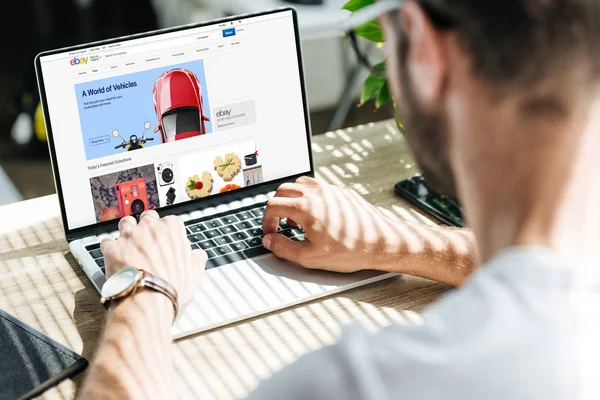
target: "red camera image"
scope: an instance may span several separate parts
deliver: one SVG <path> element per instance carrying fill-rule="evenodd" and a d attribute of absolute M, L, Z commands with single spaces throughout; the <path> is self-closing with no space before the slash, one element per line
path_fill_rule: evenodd
<path fill-rule="evenodd" d="M 149 209 L 148 198 L 145 179 L 141 178 L 136 180 L 115 184 L 115 192 L 117 196 L 119 209 L 121 216 L 130 216 L 128 215 L 139 216 L 144 211 Z"/>
<path fill-rule="evenodd" d="M 210 120 L 204 114 L 202 102 L 202 93 L 200 81 L 195 73 L 187 69 L 180 68 L 168 71 L 160 75 L 155 82 L 153 90 L 154 106 L 158 122 L 155 132 L 160 133 L 161 143 L 171 142 L 206 134 L 205 122 Z"/>
<path fill-rule="evenodd" d="M 130 215 L 135 216 L 146 210 L 151 210 L 160 207 L 156 169 L 156 165 L 149 164 L 90 178 L 90 188 L 94 203 L 94 208 L 97 222 L 105 222 Z"/>

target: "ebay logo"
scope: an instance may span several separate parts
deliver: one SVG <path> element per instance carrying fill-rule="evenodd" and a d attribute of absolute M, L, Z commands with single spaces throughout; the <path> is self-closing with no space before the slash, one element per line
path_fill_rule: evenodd
<path fill-rule="evenodd" d="M 83 57 L 81 58 L 74 58 L 70 60 L 70 64 L 71 66 L 78 65 L 82 64 L 85 65 L 88 63 L 88 58 L 90 57 Z"/>

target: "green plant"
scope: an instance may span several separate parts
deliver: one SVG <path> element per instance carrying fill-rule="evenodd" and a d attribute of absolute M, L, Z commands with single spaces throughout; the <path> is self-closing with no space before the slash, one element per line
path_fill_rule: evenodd
<path fill-rule="evenodd" d="M 363 85 L 360 102 L 360 106 L 371 100 L 375 100 L 375 109 L 378 109 L 385 104 L 392 100 L 389 89 L 387 79 L 385 76 L 385 60 L 373 66 L 373 69 Z M 385 39 L 380 24 L 376 21 L 372 21 L 356 28 L 354 31 L 356 35 L 374 43 L 381 47 Z M 376 0 L 349 0 L 342 8 L 351 12 L 354 12 L 370 5 L 374 4 Z"/>

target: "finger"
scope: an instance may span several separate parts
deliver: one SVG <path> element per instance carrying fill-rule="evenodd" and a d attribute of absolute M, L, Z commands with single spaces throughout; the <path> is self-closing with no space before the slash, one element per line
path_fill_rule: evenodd
<path fill-rule="evenodd" d="M 267 204 L 267 206 L 263 216 L 263 231 L 267 234 L 276 232 L 281 218 L 290 218 L 301 224 L 305 223 L 307 213 L 303 209 L 301 198 L 291 198 L 273 197 Z"/>
<path fill-rule="evenodd" d="M 137 222 L 133 216 L 126 216 L 119 221 L 118 227 L 119 231 L 122 236 L 126 236 L 129 233 L 137 226 Z"/>
<path fill-rule="evenodd" d="M 161 218 L 155 210 L 146 210 L 141 214 L 139 219 L 141 223 L 144 219 L 148 218 L 150 220 L 158 220 Z"/>
<path fill-rule="evenodd" d="M 299 225 L 299 224 L 292 220 L 293 219 L 287 218 L 286 223 L 290 226 L 294 227 L 298 227 Z"/>
<path fill-rule="evenodd" d="M 281 234 L 268 234 L 263 237 L 263 246 L 278 257 L 302 265 L 302 262 L 305 258 L 306 254 L 309 249 L 309 242 L 300 242 L 294 241 Z"/>
<path fill-rule="evenodd" d="M 110 236 L 107 236 L 102 240 L 100 245 L 100 249 L 104 257 L 110 257 L 111 251 L 112 245 L 113 247 L 116 243 L 116 242 L 114 238 Z"/>
<path fill-rule="evenodd" d="M 194 255 L 201 265 L 202 269 L 205 269 L 206 263 L 208 259 L 208 255 L 207 254 L 204 250 L 200 249 L 193 250 L 193 252 Z"/>
<path fill-rule="evenodd" d="M 296 181 L 296 183 L 300 184 L 311 185 L 318 185 L 320 184 L 319 181 L 314 178 L 306 176 L 300 176 Z"/>
<path fill-rule="evenodd" d="M 275 197 L 286 197 L 295 198 L 303 196 L 304 194 L 303 186 L 299 184 L 295 183 L 284 183 L 276 190 Z"/>

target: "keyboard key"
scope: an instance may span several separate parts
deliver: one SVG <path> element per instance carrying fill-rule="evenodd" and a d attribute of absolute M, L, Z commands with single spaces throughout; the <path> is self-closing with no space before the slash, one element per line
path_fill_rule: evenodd
<path fill-rule="evenodd" d="M 217 220 L 211 220 L 204 223 L 208 228 L 217 228 L 222 226 L 221 222 Z"/>
<path fill-rule="evenodd" d="M 262 239 L 258 237 L 255 237 L 249 240 L 248 241 L 247 239 L 245 243 L 250 247 L 262 246 Z"/>
<path fill-rule="evenodd" d="M 262 217 L 258 218 L 256 218 L 251 221 L 254 223 L 254 225 L 258 226 L 262 226 Z"/>
<path fill-rule="evenodd" d="M 85 247 L 87 249 L 85 250 L 92 251 L 90 250 L 100 249 L 100 243 L 96 243 L 96 244 L 89 245 Z"/>
<path fill-rule="evenodd" d="M 291 229 L 285 229 L 277 233 L 284 235 L 289 238 L 293 237 L 294 235 L 294 234 Z"/>
<path fill-rule="evenodd" d="M 264 206 L 259 208 L 251 210 L 250 212 L 256 217 L 262 217 L 264 213 L 265 208 Z"/>
<path fill-rule="evenodd" d="M 243 232 L 239 232 L 232 234 L 230 237 L 235 241 L 240 241 L 244 240 L 248 238 L 248 235 Z"/>
<path fill-rule="evenodd" d="M 207 228 L 202 224 L 196 224 L 198 225 L 193 225 L 188 227 L 189 231 L 192 233 L 199 233 L 199 232 L 207 230 Z"/>
<path fill-rule="evenodd" d="M 200 241 L 205 240 L 206 238 L 202 233 L 198 233 L 196 234 L 188 235 L 188 239 L 189 239 L 191 243 L 196 243 Z"/>
<path fill-rule="evenodd" d="M 233 242 L 233 241 L 230 237 L 226 236 L 219 236 L 221 237 L 214 238 L 215 243 L 219 246 L 225 245 Z"/>
<path fill-rule="evenodd" d="M 210 269 L 229 264 L 246 259 L 243 253 L 239 252 L 231 253 L 224 256 L 216 257 L 208 260 L 206 265 L 206 269 Z"/>
<path fill-rule="evenodd" d="M 89 253 L 94 259 L 98 258 L 102 258 L 103 256 L 102 251 L 101 253 L 100 249 L 96 249 L 89 252 Z"/>
<path fill-rule="evenodd" d="M 232 216 L 226 216 L 221 218 L 221 221 L 226 225 L 232 224 L 238 222 L 237 218 L 235 216 L 231 215 Z"/>
<path fill-rule="evenodd" d="M 243 242 L 237 242 L 229 245 L 233 251 L 239 251 L 247 249 L 249 247 Z"/>
<path fill-rule="evenodd" d="M 243 254 L 247 256 L 245 257 L 251 258 L 270 253 L 268 252 L 270 251 L 260 245 L 260 247 L 256 247 L 249 249 L 243 251 Z"/>
<path fill-rule="evenodd" d="M 291 240 L 299 242 L 303 242 L 304 241 L 304 237 L 302 235 L 301 237 L 295 236 L 296 237 L 292 237 Z"/>
<path fill-rule="evenodd" d="M 222 246 L 214 249 L 215 254 L 216 254 L 219 256 L 225 255 L 230 253 L 233 251 L 227 246 Z"/>
<path fill-rule="evenodd" d="M 236 232 L 237 232 L 237 229 L 232 225 L 228 225 L 230 226 L 227 226 L 219 228 L 220 232 L 221 232 L 226 235 L 229 234 Z"/>
<path fill-rule="evenodd" d="M 279 225 L 281 229 L 287 229 L 292 228 L 292 226 L 288 224 L 286 220 L 281 220 Z"/>
<path fill-rule="evenodd" d="M 206 250 L 206 253 L 209 259 L 212 258 L 216 257 L 216 255 L 213 250 Z"/>
<path fill-rule="evenodd" d="M 262 237 L 264 234 L 262 228 L 252 228 L 254 229 L 247 230 L 246 233 L 253 237 Z"/>
<path fill-rule="evenodd" d="M 206 240 L 208 241 L 200 242 L 198 243 L 199 247 L 203 249 L 204 250 L 210 249 L 217 246 L 215 242 L 212 240 Z"/>
<path fill-rule="evenodd" d="M 199 244 L 193 243 L 191 246 L 192 250 L 195 250 L 201 248 L 197 245 Z"/>
<path fill-rule="evenodd" d="M 304 231 L 300 228 L 293 228 L 292 231 L 296 236 L 300 235 L 304 235 Z"/>
<path fill-rule="evenodd" d="M 244 230 L 249 229 L 254 227 L 250 221 L 244 221 L 235 225 L 239 230 Z"/>
<path fill-rule="evenodd" d="M 104 267 L 105 265 L 104 259 L 102 258 L 100 258 L 95 260 L 98 266 L 100 267 Z"/>
<path fill-rule="evenodd" d="M 211 239 L 216 237 L 221 236 L 221 232 L 219 230 L 215 229 L 214 230 L 210 230 L 203 233 L 207 237 L 205 238 Z"/>
<path fill-rule="evenodd" d="M 245 211 L 236 214 L 236 217 L 241 221 L 247 220 L 253 218 L 253 216 L 249 211 Z"/>
<path fill-rule="evenodd" d="M 105 271 L 105 267 L 101 267 L 100 269 L 101 269 L 102 274 L 106 275 Z"/>

